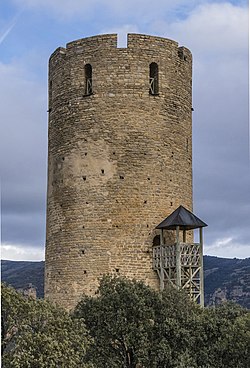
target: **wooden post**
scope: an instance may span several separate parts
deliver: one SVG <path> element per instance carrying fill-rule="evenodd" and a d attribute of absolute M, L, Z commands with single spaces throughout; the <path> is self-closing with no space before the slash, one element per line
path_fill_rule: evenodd
<path fill-rule="evenodd" d="M 176 279 L 176 284 L 179 290 L 181 287 L 181 259 L 180 248 L 179 231 L 179 226 L 177 226 L 176 229 L 176 275 L 177 281 Z"/>
<path fill-rule="evenodd" d="M 186 243 L 186 231 L 184 228 L 183 233 L 183 242 Z"/>
<path fill-rule="evenodd" d="M 200 243 L 200 304 L 203 308 L 204 306 L 204 284 L 203 267 L 203 231 L 202 226 L 200 229 L 199 227 Z"/>
<path fill-rule="evenodd" d="M 160 236 L 160 291 L 163 291 L 164 289 L 164 265 L 163 258 L 164 244 L 163 229 L 161 229 Z"/>

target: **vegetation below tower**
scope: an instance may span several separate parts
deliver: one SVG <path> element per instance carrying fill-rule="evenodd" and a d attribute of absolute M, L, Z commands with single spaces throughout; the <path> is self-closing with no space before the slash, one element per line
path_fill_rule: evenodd
<path fill-rule="evenodd" d="M 7 368 L 24 368 L 33 367 L 40 368 L 67 367 L 98 368 L 232 368 L 246 368 L 250 366 L 250 312 L 236 304 L 225 303 L 215 308 L 202 308 L 190 300 L 184 293 L 168 287 L 161 293 L 153 290 L 141 282 L 131 281 L 124 278 L 113 278 L 105 276 L 101 281 L 96 297 L 84 296 L 71 314 L 40 299 L 25 298 L 10 287 L 2 286 L 2 367 Z"/>

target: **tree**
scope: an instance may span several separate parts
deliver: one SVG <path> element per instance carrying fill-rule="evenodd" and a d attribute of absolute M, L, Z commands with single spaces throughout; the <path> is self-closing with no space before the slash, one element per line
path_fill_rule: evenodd
<path fill-rule="evenodd" d="M 250 315 L 249 311 L 236 304 L 229 302 L 230 303 L 225 303 L 214 308 L 206 308 L 204 309 L 200 323 L 200 330 L 196 337 L 197 343 L 197 361 L 200 367 L 217 368 L 245 368 L 250 367 L 250 353 L 249 349 L 250 345 Z"/>
<path fill-rule="evenodd" d="M 72 319 L 70 315 L 65 311 L 52 305 L 44 300 L 36 300 L 25 298 L 16 292 L 13 288 L 2 285 L 2 363 L 4 368 L 36 368 L 51 367 L 49 368 L 87 367 L 84 361 L 86 349 L 89 343 L 87 334 L 82 319 Z"/>
<path fill-rule="evenodd" d="M 86 325 L 94 341 L 88 352 L 88 357 L 98 368 L 107 367 L 117 368 L 125 367 L 129 368 L 142 367 L 169 367 L 196 367 L 192 354 L 194 347 L 194 338 L 192 338 L 192 326 L 196 324 L 197 316 L 201 313 L 201 309 L 192 303 L 183 293 L 171 288 L 165 290 L 163 294 L 157 292 L 146 286 L 143 282 L 131 281 L 124 278 L 113 278 L 106 276 L 101 280 L 96 298 L 85 296 L 75 310 L 74 318 L 84 318 Z"/>

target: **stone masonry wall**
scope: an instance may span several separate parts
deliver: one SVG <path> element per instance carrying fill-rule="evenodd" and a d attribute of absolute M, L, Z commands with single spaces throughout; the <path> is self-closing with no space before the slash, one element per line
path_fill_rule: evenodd
<path fill-rule="evenodd" d="M 192 211 L 192 56 L 188 49 L 178 46 L 177 42 L 163 38 L 129 33 L 127 48 L 117 48 L 117 35 L 101 35 L 78 40 L 67 44 L 66 48 L 58 48 L 52 55 L 49 62 L 49 137 L 46 258 L 45 283 L 45 297 L 69 309 L 73 308 L 83 293 L 94 294 L 98 285 L 98 280 L 102 274 L 109 273 L 139 279 L 155 288 L 159 288 L 158 276 L 152 269 L 152 243 L 156 232 L 155 227 L 181 204 Z M 149 65 L 153 62 L 158 63 L 159 73 L 159 95 L 149 95 Z M 85 96 L 85 66 L 88 62 L 92 67 L 93 94 Z"/>

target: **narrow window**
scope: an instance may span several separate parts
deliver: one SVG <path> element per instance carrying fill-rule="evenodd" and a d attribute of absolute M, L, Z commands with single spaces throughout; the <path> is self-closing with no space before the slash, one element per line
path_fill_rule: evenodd
<path fill-rule="evenodd" d="M 90 64 L 86 64 L 85 67 L 85 94 L 87 95 L 91 95 L 93 93 L 92 88 L 92 66 Z"/>
<path fill-rule="evenodd" d="M 150 64 L 149 77 L 149 93 L 152 95 L 156 95 L 159 93 L 158 76 L 158 67 L 157 63 L 154 62 Z"/>
<path fill-rule="evenodd" d="M 51 112 L 52 100 L 52 82 L 50 79 L 49 84 L 49 101 L 48 106 L 49 104 L 48 108 L 48 112 Z"/>

